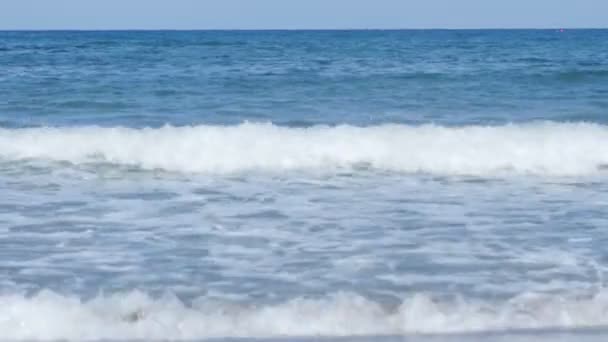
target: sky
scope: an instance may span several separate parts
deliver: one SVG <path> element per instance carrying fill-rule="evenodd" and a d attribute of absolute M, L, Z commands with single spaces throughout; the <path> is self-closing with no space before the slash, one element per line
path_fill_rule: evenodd
<path fill-rule="evenodd" d="M 570 28 L 576 27 L 593 28 L 608 28 L 608 0 L 0 0 L 0 30 L 23 29 L 339 29 L 442 28 Z"/>

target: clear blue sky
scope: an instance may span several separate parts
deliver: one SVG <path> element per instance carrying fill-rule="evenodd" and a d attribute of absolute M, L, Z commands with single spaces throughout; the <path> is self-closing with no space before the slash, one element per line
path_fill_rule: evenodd
<path fill-rule="evenodd" d="M 608 27 L 608 0 L 0 0 L 0 29 L 254 29 L 277 28 L 293 29 L 328 28 L 511 28 Z"/>

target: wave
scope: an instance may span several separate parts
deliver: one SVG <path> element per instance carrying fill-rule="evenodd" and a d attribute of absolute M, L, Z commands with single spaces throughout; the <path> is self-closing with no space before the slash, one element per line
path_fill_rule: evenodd
<path fill-rule="evenodd" d="M 600 69 L 602 70 L 573 70 L 565 71 L 557 73 L 558 79 L 565 81 L 586 81 L 590 79 L 596 78 L 599 80 L 604 80 L 608 79 L 608 70 Z"/>
<path fill-rule="evenodd" d="M 411 296 L 392 309 L 364 297 L 350 293 L 339 293 L 323 298 L 311 299 L 299 298 L 275 305 L 245 305 L 200 298 L 187 305 L 170 295 L 155 299 L 140 291 L 99 297 L 86 301 L 73 296 L 64 296 L 52 292 L 44 291 L 34 296 L 10 295 L 0 296 L 0 329 L 4 340 L 124 340 L 128 339 L 155 340 L 189 340 L 210 338 L 312 336 L 338 337 L 343 336 L 402 336 L 416 334 L 449 334 L 520 330 L 525 329 L 578 329 L 604 327 L 608 324 L 608 293 L 600 292 L 586 297 L 572 296 L 526 294 L 501 302 L 461 299 L 444 302 L 422 294 Z"/>
<path fill-rule="evenodd" d="M 148 128 L 102 127 L 53 127 L 10 129 L 0 129 L 0 158 L 6 161 L 37 159 L 68 162 L 76 164 L 100 162 L 179 172 L 221 174 L 257 171 L 264 172 L 302 171 L 331 172 L 344 169 L 355 170 L 362 168 L 394 172 L 448 175 L 483 175 L 519 174 L 570 176 L 597 174 L 608 166 L 608 126 L 590 123 L 572 123 L 540 122 L 525 124 L 512 124 L 501 126 L 477 126 L 449 127 L 433 125 L 411 126 L 394 124 L 365 127 L 347 126 L 319 126 L 300 128 L 248 123 L 232 126 L 200 126 Z"/>

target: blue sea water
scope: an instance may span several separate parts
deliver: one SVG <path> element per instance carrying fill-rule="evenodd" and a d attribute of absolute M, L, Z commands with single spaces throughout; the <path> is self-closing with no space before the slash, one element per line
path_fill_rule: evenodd
<path fill-rule="evenodd" d="M 423 30 L 417 31 L 224 31 L 0 32 L 0 340 L 31 340 L 418 341 L 604 341 L 608 335 L 608 173 L 608 30 L 476 30 L 462 31 Z"/>

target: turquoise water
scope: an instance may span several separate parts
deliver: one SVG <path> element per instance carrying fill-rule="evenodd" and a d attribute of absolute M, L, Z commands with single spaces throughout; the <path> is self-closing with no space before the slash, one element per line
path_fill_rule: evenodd
<path fill-rule="evenodd" d="M 608 180 L 608 67 L 607 30 L 429 31 L 286 31 L 0 32 L 0 340 L 103 340 L 454 341 L 604 341 L 608 325 L 607 269 Z"/>

